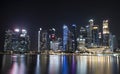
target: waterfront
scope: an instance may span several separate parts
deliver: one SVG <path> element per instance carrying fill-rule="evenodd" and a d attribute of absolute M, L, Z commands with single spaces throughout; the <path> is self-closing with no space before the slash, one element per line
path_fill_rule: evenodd
<path fill-rule="evenodd" d="M 11 55 L 0 55 L 0 68 L 1 74 L 118 74 L 120 73 L 119 68 L 120 70 L 120 56 L 107 55 L 91 56 L 86 56 L 70 55 L 31 55 L 17 54 L 13 54 Z"/>

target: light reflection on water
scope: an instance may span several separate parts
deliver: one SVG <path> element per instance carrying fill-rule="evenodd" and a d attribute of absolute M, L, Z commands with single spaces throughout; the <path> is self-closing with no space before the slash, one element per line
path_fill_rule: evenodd
<path fill-rule="evenodd" d="M 36 66 L 35 70 L 35 74 L 40 74 L 40 55 L 37 55 Z"/>
<path fill-rule="evenodd" d="M 1 63 L 0 64 L 2 65 L 1 74 L 120 74 L 120 70 L 119 72 L 120 66 L 120 57 L 118 56 L 74 56 L 70 55 L 72 56 L 64 55 L 21 55 L 18 54 L 14 55 L 4 55 L 0 56 L 1 57 L 2 57 L 1 61 L 3 62 Z"/>
<path fill-rule="evenodd" d="M 59 74 L 60 66 L 60 57 L 55 55 L 50 55 L 49 58 L 50 56 L 49 63 L 49 74 Z"/>

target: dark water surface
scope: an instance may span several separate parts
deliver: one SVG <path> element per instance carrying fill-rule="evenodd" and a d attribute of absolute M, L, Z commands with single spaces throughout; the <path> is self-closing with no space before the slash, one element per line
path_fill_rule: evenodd
<path fill-rule="evenodd" d="M 25 55 L 16 54 L 12 55 L 0 55 L 0 74 L 120 74 L 120 56 L 81 56 L 59 55 Z"/>

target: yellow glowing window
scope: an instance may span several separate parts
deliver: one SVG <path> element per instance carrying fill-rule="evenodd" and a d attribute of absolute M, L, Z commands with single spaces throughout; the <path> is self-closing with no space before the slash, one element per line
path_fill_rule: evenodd
<path fill-rule="evenodd" d="M 98 27 L 93 27 L 93 29 L 98 29 Z"/>
<path fill-rule="evenodd" d="M 103 28 L 108 28 L 108 26 L 106 25 L 104 25 Z"/>

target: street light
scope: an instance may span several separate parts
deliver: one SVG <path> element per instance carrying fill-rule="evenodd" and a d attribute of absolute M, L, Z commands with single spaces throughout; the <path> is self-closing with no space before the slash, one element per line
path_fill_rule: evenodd
<path fill-rule="evenodd" d="M 38 32 L 38 52 L 40 52 L 40 45 L 41 47 L 40 40 L 40 33 L 42 29 L 41 27 Z"/>

